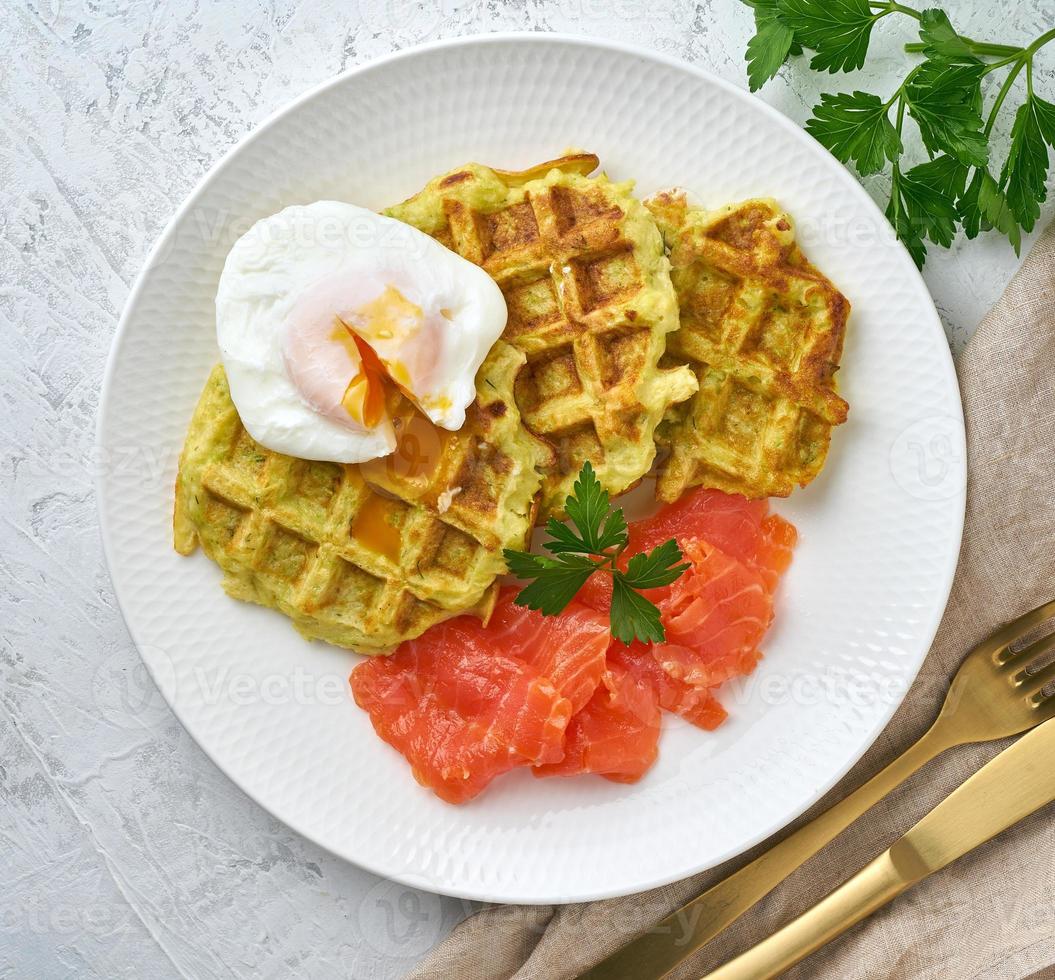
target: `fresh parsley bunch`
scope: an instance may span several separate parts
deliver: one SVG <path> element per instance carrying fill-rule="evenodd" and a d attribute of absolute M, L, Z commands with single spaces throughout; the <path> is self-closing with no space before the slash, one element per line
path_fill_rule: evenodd
<path fill-rule="evenodd" d="M 550 538 L 543 546 L 553 557 L 506 549 L 504 554 L 510 572 L 519 578 L 532 580 L 516 597 L 515 603 L 553 616 L 562 612 L 592 575 L 598 573 L 611 575 L 613 582 L 610 622 L 611 634 L 628 645 L 636 638 L 646 642 L 661 642 L 665 637 L 658 608 L 639 591 L 672 584 L 690 565 L 681 562 L 682 554 L 675 540 L 671 539 L 648 552 L 631 555 L 624 571 L 618 565 L 628 546 L 628 527 L 621 509 L 611 510 L 609 496 L 598 480 L 591 464 L 586 461 L 564 506 L 572 527 L 551 517 L 545 528 Z"/>
<path fill-rule="evenodd" d="M 891 167 L 891 195 L 885 213 L 919 267 L 926 258 L 926 240 L 948 248 L 959 226 L 971 240 L 982 230 L 997 228 L 1019 252 L 1022 231 L 1032 231 L 1046 196 L 1049 146 L 1055 148 L 1055 105 L 1039 97 L 1033 89 L 1033 62 L 1036 52 L 1055 37 L 1053 28 L 1026 46 L 981 43 L 959 35 L 942 9 L 917 10 L 892 0 L 742 0 L 754 10 L 757 32 L 747 45 L 748 78 L 752 92 L 771 79 L 790 56 L 812 50 L 811 69 L 832 72 L 857 70 L 864 64 L 873 25 L 893 13 L 917 21 L 920 41 L 905 45 L 906 51 L 924 55 L 888 97 L 861 91 L 823 94 L 805 128 L 843 163 L 852 163 L 862 177 Z M 1015 81 L 1025 72 L 1026 98 L 1015 114 L 1010 145 L 998 174 L 989 135 Z M 912 117 L 930 160 L 906 170 L 902 168 L 906 116 Z M 987 113 L 984 107 L 983 80 L 996 71 L 1007 71 Z"/>

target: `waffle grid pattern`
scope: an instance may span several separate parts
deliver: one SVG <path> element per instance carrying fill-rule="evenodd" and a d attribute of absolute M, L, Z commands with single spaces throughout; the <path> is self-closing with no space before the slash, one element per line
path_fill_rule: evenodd
<path fill-rule="evenodd" d="M 681 312 L 681 328 L 669 338 L 667 361 L 689 364 L 699 382 L 699 394 L 672 411 L 656 436 L 670 451 L 658 474 L 657 495 L 671 502 L 692 486 L 702 485 L 752 497 L 785 496 L 811 481 L 823 467 L 833 427 L 846 421 L 848 406 L 835 390 L 834 377 L 841 355 L 850 303 L 804 257 L 795 242 L 790 217 L 769 200 L 749 200 L 711 213 L 687 207 L 682 196 L 660 195 L 646 203 L 657 218 L 671 253 L 672 274 Z"/>
<path fill-rule="evenodd" d="M 689 396 L 697 387 L 688 371 L 657 369 L 668 335 L 677 325 L 676 301 L 669 284 L 665 259 L 651 220 L 623 185 L 583 176 L 576 168 L 596 166 L 596 159 L 585 155 L 541 165 L 523 173 L 509 173 L 471 165 L 433 182 L 419 197 L 439 201 L 424 229 L 464 257 L 483 267 L 504 291 L 509 317 L 504 338 L 526 354 L 527 364 L 516 380 L 515 399 L 525 424 L 554 447 L 557 464 L 543 485 L 542 513 L 559 513 L 584 460 L 590 460 L 611 493 L 622 492 L 647 472 L 654 457 L 653 429 L 670 405 Z M 421 226 L 414 199 L 387 212 Z"/>
<path fill-rule="evenodd" d="M 395 416 L 401 438 L 396 456 L 364 468 L 296 459 L 263 449 L 246 432 L 230 399 L 222 368 L 215 368 L 192 421 L 178 482 L 176 520 L 176 548 L 186 554 L 199 544 L 225 570 L 225 589 L 234 597 L 281 608 L 304 634 L 358 649 L 385 649 L 443 619 L 469 611 L 485 616 L 493 603 L 495 576 L 502 571 L 501 547 L 507 545 L 494 520 L 521 468 L 493 439 L 487 424 L 496 412 L 478 401 L 463 432 L 429 445 L 409 414 Z M 530 505 L 540 477 L 532 473 L 513 537 L 521 542 L 534 520 Z M 399 455 L 409 441 L 414 451 Z"/>

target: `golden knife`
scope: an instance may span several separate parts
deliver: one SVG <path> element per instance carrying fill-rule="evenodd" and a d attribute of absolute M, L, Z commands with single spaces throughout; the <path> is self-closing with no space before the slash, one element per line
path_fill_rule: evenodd
<path fill-rule="evenodd" d="M 805 913 L 751 949 L 706 976 L 705 980 L 766 980 L 778 976 L 923 879 L 936 872 L 1055 799 L 1055 721 L 1048 721 L 1017 741 L 974 774 L 890 848 Z"/>

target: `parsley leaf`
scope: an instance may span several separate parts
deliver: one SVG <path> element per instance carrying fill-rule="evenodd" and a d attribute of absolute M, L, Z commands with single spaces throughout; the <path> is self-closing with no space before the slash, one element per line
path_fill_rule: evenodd
<path fill-rule="evenodd" d="M 627 584 L 636 589 L 649 589 L 669 585 L 691 566 L 687 563 L 679 564 L 683 555 L 675 539 L 671 539 L 647 553 L 639 553 L 631 557 L 623 577 Z"/>
<path fill-rule="evenodd" d="M 965 59 L 976 60 L 967 42 L 955 31 L 946 13 L 942 9 L 933 8 L 922 11 L 920 21 L 920 38 L 924 45 L 924 52 L 928 58 L 943 58 L 952 60 Z"/>
<path fill-rule="evenodd" d="M 508 571 L 519 578 L 532 578 L 551 567 L 559 567 L 560 564 L 558 560 L 530 553 L 506 549 L 504 553 Z"/>
<path fill-rule="evenodd" d="M 521 579 L 531 580 L 516 597 L 515 603 L 553 616 L 562 612 L 594 573 L 610 574 L 614 582 L 610 621 L 612 634 L 629 644 L 635 637 L 646 642 L 662 640 L 664 634 L 658 609 L 637 590 L 669 585 L 691 566 L 687 563 L 681 563 L 682 554 L 673 538 L 648 553 L 633 554 L 622 571 L 619 562 L 629 543 L 628 526 L 621 509 L 609 509 L 609 496 L 598 480 L 591 464 L 586 462 L 564 507 L 574 527 L 551 518 L 547 524 L 549 539 L 543 546 L 552 556 L 507 549 L 503 552 L 509 572 Z"/>
<path fill-rule="evenodd" d="M 516 604 L 540 611 L 546 615 L 556 615 L 562 612 L 598 567 L 593 561 L 583 556 L 564 556 L 558 560 L 529 555 L 523 557 L 536 559 L 536 563 L 530 567 L 514 552 L 506 550 L 505 556 L 511 572 L 519 577 L 529 577 L 535 579 L 520 591 L 515 600 Z"/>
<path fill-rule="evenodd" d="M 925 238 L 947 247 L 953 239 L 958 215 L 956 201 L 963 194 L 967 169 L 958 161 L 947 155 L 942 155 L 902 173 L 898 168 L 894 169 L 890 201 L 885 213 L 918 266 L 922 267 L 926 256 Z"/>
<path fill-rule="evenodd" d="M 895 162 L 903 150 L 901 139 L 888 117 L 889 105 L 872 93 L 857 91 L 853 93 L 822 94 L 820 104 L 814 107 L 814 115 L 806 122 L 806 130 L 840 160 L 845 163 L 852 161 L 861 175 L 876 173 L 883 169 L 886 161 Z"/>
<path fill-rule="evenodd" d="M 591 551 L 597 551 L 601 525 L 609 510 L 609 496 L 600 483 L 590 462 L 586 460 L 573 487 L 573 493 L 567 498 L 565 508 L 568 517 L 576 527 L 582 539 L 589 547 Z"/>
<path fill-rule="evenodd" d="M 926 256 L 926 247 L 917 221 L 903 197 L 901 187 L 901 175 L 896 169 L 893 174 L 890 199 L 884 213 L 893 227 L 898 238 L 906 248 L 918 268 L 922 269 Z"/>
<path fill-rule="evenodd" d="M 665 635 L 658 608 L 633 588 L 618 570 L 613 576 L 613 590 L 611 608 L 611 634 L 628 646 L 637 638 L 644 642 L 663 642 Z"/>
<path fill-rule="evenodd" d="M 833 72 L 856 70 L 864 65 L 872 27 L 881 14 L 873 13 L 867 0 L 780 0 L 778 7 L 782 22 L 791 28 L 796 41 L 816 52 L 810 63 L 812 70 Z"/>
<path fill-rule="evenodd" d="M 1021 247 L 1021 230 L 1011 211 L 1006 196 L 990 173 L 987 168 L 978 168 L 957 203 L 962 227 L 968 240 L 975 238 L 981 230 L 995 228 L 1007 237 L 1018 255 Z"/>
<path fill-rule="evenodd" d="M 553 539 L 545 544 L 545 548 L 553 554 L 570 553 L 591 554 L 594 549 L 571 527 L 551 517 L 548 521 L 546 527 L 547 534 Z"/>
<path fill-rule="evenodd" d="M 744 57 L 747 62 L 747 82 L 752 92 L 756 92 L 779 71 L 789 55 L 802 55 L 802 45 L 794 37 L 794 33 L 781 16 L 779 0 L 741 0 L 754 10 L 754 36 L 747 43 L 747 51 Z"/>
<path fill-rule="evenodd" d="M 624 549 L 628 542 L 628 527 L 622 509 L 618 508 L 612 511 L 607 518 L 598 539 L 598 550 L 606 551 L 612 548 Z"/>
<path fill-rule="evenodd" d="M 767 81 L 775 76 L 791 52 L 794 45 L 794 34 L 791 28 L 781 20 L 774 10 L 759 5 L 755 11 L 756 33 L 748 43 L 745 56 L 748 66 L 748 76 L 750 91 L 757 91 Z"/>
<path fill-rule="evenodd" d="M 1014 218 L 1027 232 L 1032 230 L 1040 213 L 1040 206 L 1046 199 L 1045 184 L 1048 166 L 1047 144 L 1055 147 L 1055 105 L 1031 94 L 1017 111 L 1011 132 L 1011 147 L 1001 172 L 1001 183 L 1006 189 L 1007 202 Z"/>
<path fill-rule="evenodd" d="M 979 167 L 988 163 L 988 141 L 982 130 L 980 86 L 985 67 L 975 59 L 962 63 L 930 59 L 918 66 L 907 79 L 903 91 L 906 107 L 918 126 L 925 146 L 933 153 L 948 153 L 965 165 Z"/>
<path fill-rule="evenodd" d="M 613 548 L 624 548 L 627 543 L 627 525 L 621 509 L 610 511 L 608 494 L 598 480 L 591 464 L 586 461 L 573 488 L 573 494 L 567 498 L 565 508 L 569 518 L 576 525 L 574 530 L 552 517 L 547 524 L 547 532 L 553 540 L 543 546 L 552 553 L 570 553 L 599 554 Z"/>

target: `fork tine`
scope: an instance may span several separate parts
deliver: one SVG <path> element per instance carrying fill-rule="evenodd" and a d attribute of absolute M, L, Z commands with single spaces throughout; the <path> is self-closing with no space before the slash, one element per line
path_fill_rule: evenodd
<path fill-rule="evenodd" d="M 1003 660 L 1003 665 L 1015 667 L 1020 672 L 1014 676 L 1015 684 L 1019 682 L 1021 675 L 1030 665 L 1055 649 L 1055 628 L 1052 633 L 1046 634 L 1022 649 L 1014 652 L 1009 652 L 1008 656 Z"/>
<path fill-rule="evenodd" d="M 1038 694 L 1051 683 L 1055 682 L 1055 661 L 1034 673 L 1030 674 L 1023 670 L 1012 679 L 1016 688 L 1026 695 Z"/>
<path fill-rule="evenodd" d="M 1038 714 L 1038 725 L 1047 722 L 1052 722 L 1055 717 L 1055 694 L 1042 701 L 1037 705 L 1036 710 Z"/>
<path fill-rule="evenodd" d="M 1004 665 L 1017 658 L 1019 654 L 1009 651 L 1009 645 L 1046 621 L 1055 617 L 1055 600 L 1051 600 L 1024 614 L 997 631 L 981 645 L 990 649 L 999 664 Z"/>

